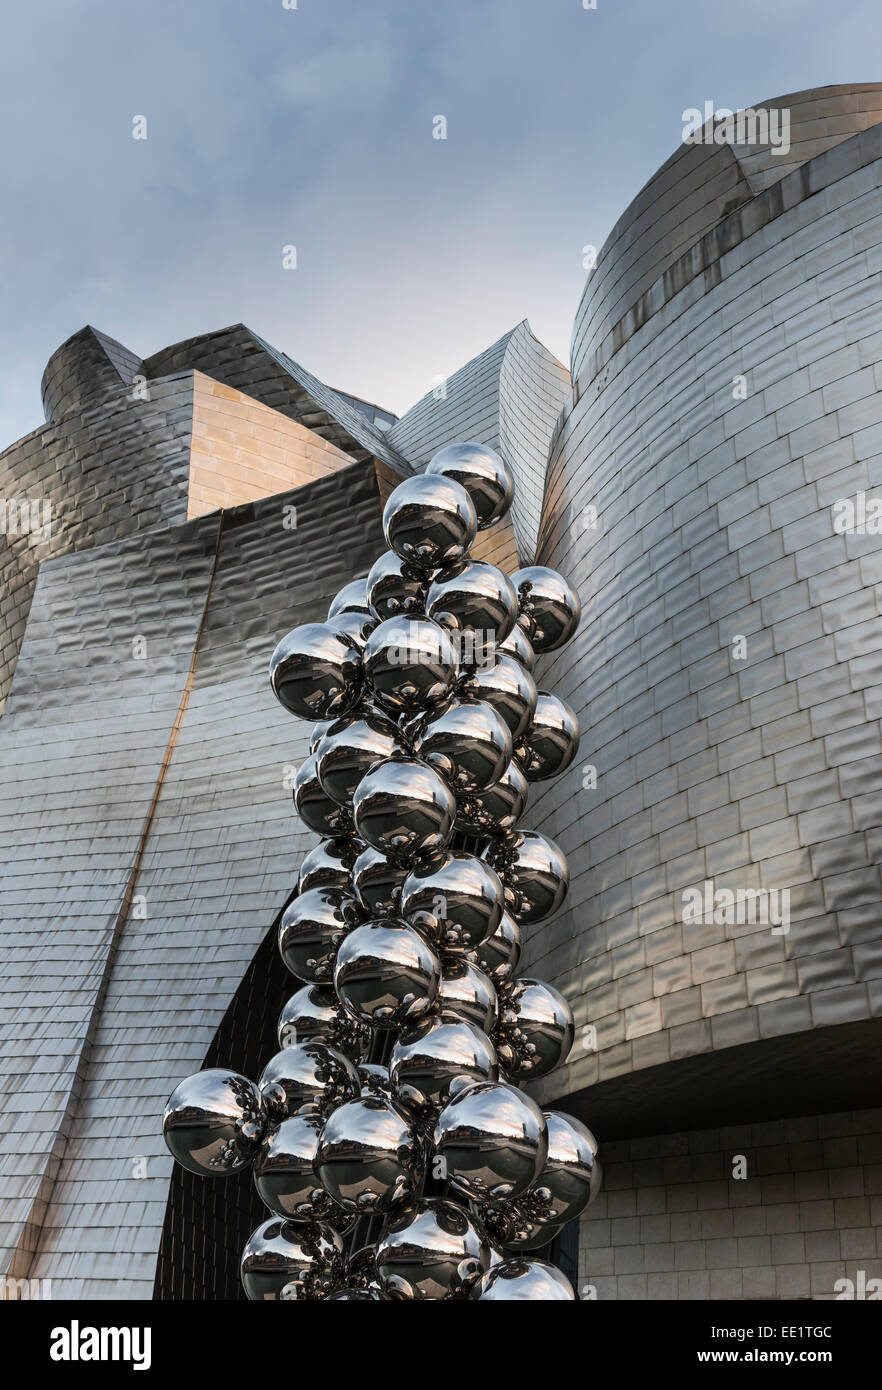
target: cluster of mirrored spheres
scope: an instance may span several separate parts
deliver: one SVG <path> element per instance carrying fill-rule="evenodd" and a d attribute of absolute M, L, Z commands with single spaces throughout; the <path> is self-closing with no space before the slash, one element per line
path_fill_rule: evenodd
<path fill-rule="evenodd" d="M 579 1120 L 557 1111 L 543 1112 L 518 1084 L 544 1076 L 565 1060 L 575 1032 L 569 1004 L 547 983 L 517 976 L 523 926 L 545 920 L 561 905 L 569 883 L 565 857 L 548 837 L 519 827 L 531 782 L 555 777 L 571 764 L 578 746 L 577 720 L 563 700 L 536 688 L 534 655 L 559 649 L 579 626 L 580 601 L 560 573 L 535 565 L 508 576 L 492 564 L 469 558 L 477 533 L 497 523 L 510 509 L 514 487 L 504 461 L 486 445 L 451 444 L 390 494 L 382 516 L 388 548 L 366 576 L 343 587 L 325 620 L 298 627 L 280 641 L 271 659 L 271 689 L 290 713 L 317 722 L 294 786 L 295 809 L 322 842 L 306 856 L 279 928 L 279 951 L 299 986 L 281 1012 L 279 1046 L 256 1082 L 223 1068 L 202 1071 L 179 1084 L 166 1106 L 163 1135 L 175 1159 L 197 1175 L 224 1176 L 248 1166 L 270 1216 L 249 1238 L 240 1263 L 245 1293 L 253 1300 L 574 1300 L 572 1284 L 555 1266 L 535 1256 L 595 1198 L 601 1178 L 595 1138 Z"/>

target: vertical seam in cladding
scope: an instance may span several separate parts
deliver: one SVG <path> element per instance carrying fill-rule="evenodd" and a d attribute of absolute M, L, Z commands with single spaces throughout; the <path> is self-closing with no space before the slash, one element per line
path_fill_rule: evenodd
<path fill-rule="evenodd" d="M 203 606 L 177 711 L 167 742 L 123 894 L 119 910 L 111 931 L 101 977 L 84 1034 L 67 1105 L 57 1132 L 64 1142 L 61 1151 L 50 1158 L 48 1168 L 53 1169 L 47 1189 L 39 1195 L 43 1213 L 38 1222 L 25 1220 L 24 1232 L 33 1232 L 37 1223 L 42 1234 L 43 1218 L 50 1208 L 57 1174 L 62 1164 L 67 1143 L 80 1104 L 82 1088 L 88 1075 L 90 1056 L 97 1029 L 100 1023 L 118 949 L 128 917 L 144 855 L 167 772 L 171 762 L 194 682 L 201 641 L 215 581 L 227 512 L 221 507 L 218 520 L 213 561 L 206 588 Z M 30 1253 L 25 1278 L 40 1256 L 41 1240 L 36 1238 Z"/>

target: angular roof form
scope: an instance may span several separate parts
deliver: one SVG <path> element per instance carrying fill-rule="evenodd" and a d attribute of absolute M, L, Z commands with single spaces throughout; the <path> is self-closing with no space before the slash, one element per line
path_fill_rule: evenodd
<path fill-rule="evenodd" d="M 549 441 L 570 388 L 569 372 L 534 336 L 526 319 L 416 403 L 388 432 L 390 442 L 419 470 L 425 467 L 433 453 L 453 440 L 477 440 L 498 450 L 507 462 L 515 478 L 515 499 L 511 513 L 522 563 L 528 563 L 535 552 Z"/>

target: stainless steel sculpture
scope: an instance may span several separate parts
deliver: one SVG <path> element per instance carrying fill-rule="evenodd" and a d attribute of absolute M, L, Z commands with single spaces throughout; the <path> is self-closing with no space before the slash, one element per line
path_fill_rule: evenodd
<path fill-rule="evenodd" d="M 474 702 L 456 701 L 441 713 L 428 720 L 421 732 L 418 744 L 419 754 L 428 764 L 439 771 L 457 795 L 480 794 L 497 782 L 511 761 L 513 746 L 509 730 L 504 720 L 488 702 L 479 700 Z"/>
<path fill-rule="evenodd" d="M 289 1115 L 314 1111 L 325 1113 L 359 1094 L 360 1084 L 359 1074 L 351 1060 L 342 1053 L 322 1042 L 313 1040 L 285 1047 L 268 1061 L 259 1079 L 259 1089 L 272 1119 L 276 1121 Z"/>
<path fill-rule="evenodd" d="M 456 564 L 439 570 L 429 588 L 426 600 L 426 612 L 436 621 L 456 629 L 480 634 L 480 641 L 472 643 L 480 657 L 491 642 L 504 641 L 515 625 L 518 614 L 518 599 L 511 581 L 497 566 L 488 563 L 463 560 Z"/>
<path fill-rule="evenodd" d="M 566 859 L 551 839 L 519 828 L 529 781 L 549 779 L 568 768 L 578 748 L 578 726 L 569 705 L 534 684 L 533 653 L 558 650 L 579 626 L 580 601 L 561 574 L 537 565 L 508 577 L 494 565 L 468 559 L 475 534 L 505 516 L 514 493 L 508 471 L 496 452 L 471 442 L 441 449 L 424 475 L 407 479 L 390 494 L 383 517 L 389 553 L 332 599 L 327 621 L 296 629 L 279 642 L 271 663 L 271 688 L 290 712 L 320 721 L 294 783 L 294 806 L 324 841 L 306 859 L 278 930 L 281 958 L 302 985 L 285 1006 L 278 1027 L 282 1051 L 268 1061 L 258 1085 L 232 1073 L 204 1072 L 181 1083 L 168 1105 L 164 1129 L 174 1157 L 198 1174 L 227 1173 L 252 1163 L 257 1191 L 273 1218 L 253 1233 L 242 1258 L 242 1279 L 248 1298 L 350 1301 L 574 1299 L 569 1281 L 545 1261 L 524 1258 L 585 1209 L 600 1187 L 596 1142 L 583 1124 L 557 1112 L 544 1113 L 515 1083 L 545 1075 L 565 1060 L 573 1041 L 573 1016 L 561 993 L 538 980 L 516 978 L 522 925 L 544 920 L 560 906 L 569 885 Z M 427 1173 L 443 1184 L 443 1196 L 426 1194 Z"/>
<path fill-rule="evenodd" d="M 424 1172 L 424 1149 L 413 1123 L 402 1109 L 383 1097 L 368 1095 L 347 1103 L 334 1111 L 325 1124 L 316 1156 L 315 1169 L 323 1188 L 343 1209 L 361 1214 L 390 1211 L 414 1199 L 422 1183 Z"/>
<path fill-rule="evenodd" d="M 356 702 L 361 678 L 361 659 L 355 647 L 344 635 L 322 623 L 313 623 L 296 628 L 280 641 L 271 659 L 270 676 L 272 689 L 285 708 L 301 717 L 323 719 L 347 712 Z"/>
<path fill-rule="evenodd" d="M 273 1214 L 298 1222 L 312 1225 L 321 1222 L 342 1234 L 354 1225 L 356 1218 L 334 1203 L 318 1182 L 315 1171 L 315 1164 L 325 1119 L 315 1114 L 295 1114 L 285 1119 L 264 1137 L 253 1166 L 255 1184 L 262 1201 Z"/>
<path fill-rule="evenodd" d="M 366 593 L 371 612 L 381 622 L 387 619 L 411 613 L 417 615 L 423 613 L 425 608 L 425 588 L 420 571 L 404 562 L 392 549 L 385 552 L 376 560 L 369 573 L 367 580 Z"/>
<path fill-rule="evenodd" d="M 442 1012 L 439 1018 L 426 1020 L 412 1029 L 402 1032 L 394 1045 L 390 1060 L 390 1075 L 397 1099 L 413 1113 L 425 1120 L 433 1119 L 448 1102 L 456 1086 L 466 1083 L 498 1079 L 499 1070 L 496 1050 L 489 1036 L 478 1027 L 456 1013 Z"/>
<path fill-rule="evenodd" d="M 297 978 L 309 983 L 328 983 L 332 979 L 338 946 L 358 920 L 358 907 L 352 895 L 338 887 L 315 887 L 299 893 L 286 908 L 279 927 L 278 943 L 280 952 L 287 967 Z"/>
<path fill-rule="evenodd" d="M 428 709 L 444 707 L 452 693 L 457 674 L 457 654 L 453 642 L 443 628 L 422 614 L 384 620 L 372 633 L 366 645 L 364 658 L 365 674 L 373 698 L 382 709 L 396 718 L 403 714 L 418 715 Z"/>
<path fill-rule="evenodd" d="M 453 1201 L 429 1199 L 416 1204 L 388 1222 L 377 1248 L 377 1270 L 385 1290 L 391 1298 L 403 1301 L 439 1300 L 466 1296 L 492 1264 L 493 1252 L 482 1228 L 463 1208 Z"/>
<path fill-rule="evenodd" d="M 547 1156 L 548 1142 L 546 1122 L 538 1106 L 515 1086 L 501 1082 L 479 1084 L 459 1090 L 441 1113 L 434 1131 L 434 1148 L 444 1159 L 454 1188 L 476 1202 L 503 1205 L 517 1198 L 533 1184 L 542 1170 Z"/>
<path fill-rule="evenodd" d="M 330 887 L 345 889 L 351 885 L 350 877 L 357 859 L 365 847 L 353 836 L 344 835 L 337 839 L 325 839 L 304 857 L 298 877 L 298 893 L 302 894 L 313 888 Z"/>
<path fill-rule="evenodd" d="M 435 453 L 427 466 L 427 474 L 439 474 L 452 479 L 465 488 L 475 506 L 478 530 L 485 530 L 500 520 L 509 512 L 514 496 L 514 487 L 510 472 L 499 454 L 485 445 L 473 442 L 449 444 Z"/>
<path fill-rule="evenodd" d="M 524 736 L 514 751 L 529 781 L 540 781 L 558 776 L 570 766 L 578 749 L 579 739 L 578 724 L 572 709 L 558 696 L 539 691 Z"/>
<path fill-rule="evenodd" d="M 522 624 L 536 652 L 553 651 L 564 645 L 575 633 L 581 617 L 581 605 L 577 594 L 558 571 L 542 566 L 531 566 L 517 571 L 511 578 L 519 597 Z"/>
<path fill-rule="evenodd" d="M 243 1253 L 241 1265 L 242 1281 L 248 1298 L 255 1301 L 288 1301 L 321 1299 L 338 1285 L 344 1269 L 344 1246 L 341 1238 L 328 1226 L 314 1226 L 273 1217 L 252 1233 Z"/>
<path fill-rule="evenodd" d="M 494 1266 L 481 1280 L 474 1290 L 471 1296 L 479 1301 L 565 1301 L 574 1299 L 575 1295 L 569 1280 L 555 1267 L 545 1262 L 535 1260 L 511 1259 Z"/>
<path fill-rule="evenodd" d="M 497 649 L 495 660 L 478 665 L 461 678 L 458 688 L 460 696 L 465 699 L 483 700 L 492 706 L 502 717 L 515 741 L 522 739 L 534 723 L 539 695 L 532 675 L 515 656 Z"/>
<path fill-rule="evenodd" d="M 266 1126 L 266 1109 L 259 1089 L 246 1077 L 220 1069 L 208 1069 L 182 1081 L 169 1099 L 163 1118 L 163 1134 L 171 1153 L 182 1166 L 199 1175 L 228 1174 L 239 1170 L 252 1161 Z"/>
<path fill-rule="evenodd" d="M 421 474 L 408 479 L 395 488 L 384 507 L 383 522 L 387 543 L 400 559 L 425 573 L 459 561 L 467 555 L 475 538 L 478 523 L 475 508 L 466 490 L 458 483 L 441 475 Z"/>
<path fill-rule="evenodd" d="M 513 758 L 507 769 L 496 783 L 479 795 L 460 797 L 457 802 L 455 829 L 467 835 L 485 838 L 502 836 L 515 828 L 526 807 L 528 792 L 527 780 L 517 760 Z"/>
<path fill-rule="evenodd" d="M 496 988 L 489 976 L 469 959 L 453 957 L 445 960 L 439 994 L 439 1001 L 442 1011 L 452 1014 L 473 1023 L 486 1034 L 492 1033 L 496 1026 L 498 1014 L 498 997 Z"/>
<path fill-rule="evenodd" d="M 341 1001 L 354 1017 L 374 1028 L 398 1028 L 417 1020 L 430 1010 L 437 996 L 441 977 L 440 962 L 428 942 L 415 928 L 402 921 L 380 919 L 360 925 L 347 937 L 338 953 L 334 979 L 335 988 Z"/>
<path fill-rule="evenodd" d="M 472 951 L 497 929 L 504 909 L 503 886 L 494 870 L 475 856 L 464 851 L 448 851 L 426 859 L 412 870 L 402 886 L 401 911 L 403 916 L 438 945 L 443 954 L 456 955 Z"/>
<path fill-rule="evenodd" d="M 374 765 L 359 784 L 353 799 L 355 825 L 362 839 L 375 849 L 398 862 L 411 864 L 424 855 L 444 848 L 451 840 L 456 810 L 456 800 L 452 790 L 439 773 L 425 762 L 415 758 L 393 757 Z"/>

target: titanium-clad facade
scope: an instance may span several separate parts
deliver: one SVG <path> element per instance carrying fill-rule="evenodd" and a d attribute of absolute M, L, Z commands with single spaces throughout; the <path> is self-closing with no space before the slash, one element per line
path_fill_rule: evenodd
<path fill-rule="evenodd" d="M 538 679 L 577 709 L 583 737 L 578 760 L 550 789 L 535 786 L 526 821 L 560 841 L 573 878 L 565 909 L 530 933 L 524 965 L 565 992 L 576 1014 L 576 1043 L 567 1066 L 533 1087 L 538 1098 L 584 1117 L 603 1144 L 606 1187 L 581 1222 L 580 1288 L 601 1298 L 834 1298 L 838 1279 L 882 1277 L 882 1122 L 879 1059 L 882 952 L 882 536 L 835 531 L 833 504 L 882 485 L 882 87 L 863 84 L 775 99 L 790 115 L 791 151 L 709 144 L 680 147 L 617 222 L 587 283 L 574 328 L 572 379 L 522 323 L 397 420 L 331 389 L 240 324 L 141 358 L 89 328 L 54 353 L 43 381 L 48 423 L 0 456 L 6 495 L 53 496 L 52 533 L 7 537 L 0 629 L 6 709 L 0 722 L 0 1084 L 7 1121 L 0 1144 L 0 1234 L 6 1271 L 51 1280 L 56 1297 L 233 1297 L 229 1249 L 205 1264 L 215 1236 L 249 1221 L 247 1184 L 206 1187 L 173 1172 L 159 1133 L 162 1104 L 177 1081 L 241 1040 L 242 1066 L 272 1022 L 281 965 L 265 944 L 313 838 L 294 818 L 289 787 L 307 732 L 270 698 L 265 671 L 277 637 L 324 612 L 332 594 L 382 550 L 381 505 L 393 486 L 453 438 L 480 438 L 505 454 L 518 486 L 512 518 L 482 536 L 477 554 L 511 569 L 534 560 L 560 568 L 581 593 L 585 617 L 571 645 L 540 663 Z M 710 882 L 715 890 L 789 893 L 788 922 L 688 920 L 683 891 Z"/>
<path fill-rule="evenodd" d="M 583 753 L 564 786 L 533 798 L 531 816 L 563 846 L 575 871 L 566 907 L 531 943 L 530 965 L 565 991 L 576 1013 L 577 1037 L 563 1088 L 570 1106 L 622 1146 L 612 1149 L 612 1183 L 583 1220 L 582 1278 L 605 1297 L 826 1296 L 857 1267 L 880 1274 L 879 1113 L 879 1017 L 882 1007 L 882 535 L 837 533 L 833 504 L 882 484 L 882 127 L 855 116 L 856 133 L 845 139 L 840 115 L 878 108 L 880 90 L 784 99 L 793 109 L 836 110 L 837 141 L 743 202 L 745 172 L 731 149 L 705 146 L 680 150 L 621 220 L 586 289 L 574 340 L 573 391 L 551 446 L 538 557 L 575 581 L 586 608 L 573 646 L 546 663 L 540 677 L 578 710 Z M 683 891 L 708 882 L 718 890 L 789 891 L 790 929 L 720 911 L 712 920 L 691 921 Z M 678 204 L 702 235 L 684 247 L 669 226 Z M 657 251 L 629 259 L 642 227 L 666 233 Z M 732 1180 L 733 1157 L 746 1154 L 747 1179 Z M 563 1098 L 551 1079 L 538 1087 L 545 1100 Z M 837 1163 L 848 1167 L 847 1185 L 835 1187 Z M 826 1240 L 805 1245 L 818 1220 Z M 806 1163 L 814 1186 L 798 1194 Z M 763 1205 L 792 1205 L 767 1219 Z"/>
<path fill-rule="evenodd" d="M 48 424 L 2 455 L 8 495 L 52 497 L 49 533 L 6 536 L 6 558 L 18 583 L 7 586 L 0 621 L 13 686 L 0 727 L 0 1084 L 5 1120 L 0 1147 L 0 1241 L 3 1273 L 51 1281 L 54 1297 L 164 1297 L 180 1274 L 186 1296 L 232 1296 L 229 1253 L 219 1242 L 215 1268 L 204 1263 L 206 1209 L 176 1187 L 158 1123 L 164 1103 L 180 1077 L 201 1067 L 214 1048 L 266 1056 L 267 1001 L 292 989 L 275 949 L 260 951 L 295 884 L 299 862 L 317 838 L 297 821 L 291 802 L 292 774 L 306 752 L 307 727 L 288 716 L 268 692 L 268 659 L 281 633 L 326 614 L 328 599 L 382 551 L 381 505 L 397 482 L 425 461 L 407 458 L 362 411 L 240 326 L 141 359 L 90 328 L 53 354 L 43 381 Z M 545 452 L 560 399 L 549 402 L 543 379 L 568 376 L 521 324 L 519 352 L 543 370 L 517 388 Z M 492 350 L 470 367 L 489 392 L 479 422 L 486 437 L 499 438 L 502 357 Z M 482 536 L 475 553 L 514 570 L 521 562 L 510 520 Z M 249 1214 L 241 1182 L 211 1204 L 212 1229 L 236 1238 L 236 1202 Z M 261 1008 L 227 1024 L 244 979 Z"/>

